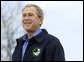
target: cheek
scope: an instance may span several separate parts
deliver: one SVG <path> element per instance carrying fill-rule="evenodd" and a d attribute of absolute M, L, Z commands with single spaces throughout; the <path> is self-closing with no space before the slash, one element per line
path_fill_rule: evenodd
<path fill-rule="evenodd" d="M 39 24 L 40 20 L 37 16 L 36 18 L 33 18 L 33 22 L 37 25 Z"/>
<path fill-rule="evenodd" d="M 30 27 L 33 29 L 37 28 L 38 26 L 38 22 L 34 20 L 31 25 Z"/>
<path fill-rule="evenodd" d="M 22 19 L 22 26 L 24 26 L 24 21 Z"/>

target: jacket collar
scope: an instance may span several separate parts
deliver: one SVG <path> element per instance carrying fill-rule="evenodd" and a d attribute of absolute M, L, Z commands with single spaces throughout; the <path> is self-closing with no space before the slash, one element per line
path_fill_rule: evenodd
<path fill-rule="evenodd" d="M 43 39 L 47 37 L 48 33 L 46 29 L 40 29 L 43 31 L 41 32 L 37 35 L 31 38 L 32 40 L 33 38 L 37 41 L 35 42 L 41 43 Z M 19 37 L 21 38 L 15 40 L 19 41 L 17 40 L 22 40 L 24 38 L 25 39 L 24 35 L 23 37 Z M 17 43 L 19 43 L 18 41 Z M 26 35 L 26 34 L 25 33 L 25 35 Z"/>
<path fill-rule="evenodd" d="M 46 30 L 47 29 L 42 29 L 42 32 L 38 34 L 38 35 L 34 37 L 37 42 L 40 43 L 41 43 L 43 39 L 47 37 L 48 33 Z"/>

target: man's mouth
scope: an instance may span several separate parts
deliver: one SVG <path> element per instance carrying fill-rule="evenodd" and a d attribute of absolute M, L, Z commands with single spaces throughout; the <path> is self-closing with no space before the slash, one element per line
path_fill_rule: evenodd
<path fill-rule="evenodd" d="M 24 24 L 32 24 L 32 22 L 24 22 Z"/>
<path fill-rule="evenodd" d="M 32 24 L 32 21 L 30 20 L 23 20 L 23 23 L 26 24 Z"/>

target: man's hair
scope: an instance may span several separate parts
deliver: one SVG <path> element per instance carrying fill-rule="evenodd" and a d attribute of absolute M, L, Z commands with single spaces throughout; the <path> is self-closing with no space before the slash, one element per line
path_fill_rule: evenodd
<path fill-rule="evenodd" d="M 43 10 L 38 6 L 34 4 L 29 4 L 25 6 L 22 10 L 23 12 L 25 8 L 28 7 L 28 8 L 31 7 L 35 7 L 36 11 L 37 11 L 37 15 L 41 20 L 42 22 L 44 15 Z"/>

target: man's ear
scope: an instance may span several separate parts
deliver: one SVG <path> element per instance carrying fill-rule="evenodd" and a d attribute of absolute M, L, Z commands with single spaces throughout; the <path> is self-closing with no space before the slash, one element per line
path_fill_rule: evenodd
<path fill-rule="evenodd" d="M 40 24 L 39 22 L 40 26 L 41 26 L 43 22 L 43 20 L 40 20 Z"/>
<path fill-rule="evenodd" d="M 41 26 L 43 22 L 43 18 L 41 16 L 40 21 L 40 26 Z"/>

